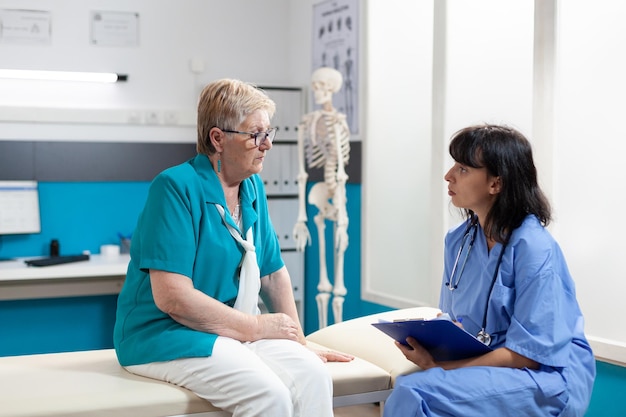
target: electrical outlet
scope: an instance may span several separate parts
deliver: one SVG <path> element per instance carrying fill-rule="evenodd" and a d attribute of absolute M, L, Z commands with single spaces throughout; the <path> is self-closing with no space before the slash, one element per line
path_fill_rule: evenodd
<path fill-rule="evenodd" d="M 164 111 L 163 123 L 167 125 L 177 125 L 179 122 L 179 115 L 177 111 Z"/>
<path fill-rule="evenodd" d="M 128 123 L 133 124 L 140 124 L 141 122 L 141 116 L 140 112 L 135 111 L 131 111 L 128 115 L 127 120 Z"/>
<path fill-rule="evenodd" d="M 144 117 L 144 122 L 147 124 L 156 125 L 154 124 L 159 124 L 161 121 L 161 116 L 159 112 L 154 110 L 150 110 L 145 112 Z"/>

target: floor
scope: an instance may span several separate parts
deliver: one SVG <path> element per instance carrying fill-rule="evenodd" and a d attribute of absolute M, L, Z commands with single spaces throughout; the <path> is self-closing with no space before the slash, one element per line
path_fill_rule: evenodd
<path fill-rule="evenodd" d="M 366 405 L 362 405 L 346 407 L 334 408 L 334 417 L 380 417 L 380 407 L 371 403 Z"/>

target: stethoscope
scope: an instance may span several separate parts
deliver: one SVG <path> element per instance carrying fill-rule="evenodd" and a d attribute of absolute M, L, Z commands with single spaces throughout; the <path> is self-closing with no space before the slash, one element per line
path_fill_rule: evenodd
<path fill-rule="evenodd" d="M 451 292 L 458 288 L 458 285 L 462 277 L 463 272 L 475 240 L 478 228 L 478 217 L 474 215 L 467 226 L 461 241 L 461 245 L 457 253 L 451 274 L 449 280 L 445 284 Z M 469 238 L 469 244 L 464 260 L 457 278 L 454 284 L 452 282 L 455 276 L 459 261 L 465 245 Z"/>
<path fill-rule="evenodd" d="M 475 240 L 478 228 L 478 218 L 474 215 L 465 230 L 459 250 L 457 253 L 449 280 L 445 284 L 451 292 L 457 289 L 470 253 Z M 479 341 L 488 346 L 491 344 L 492 338 L 490 334 L 486 332 L 488 307 L 492 293 L 495 284 L 502 259 L 508 240 L 504 244 L 500 253 L 492 278 L 488 295 L 485 306 L 481 329 L 476 336 Z M 455 283 L 453 282 L 460 258 L 464 248 L 465 244 L 469 240 L 468 248 Z"/>

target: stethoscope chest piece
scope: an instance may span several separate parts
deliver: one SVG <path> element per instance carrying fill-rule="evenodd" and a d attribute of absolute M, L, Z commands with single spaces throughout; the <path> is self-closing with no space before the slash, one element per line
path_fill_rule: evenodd
<path fill-rule="evenodd" d="M 489 346 L 492 340 L 491 336 L 486 332 L 484 328 L 480 330 L 476 337 L 479 341 L 488 346 Z"/>

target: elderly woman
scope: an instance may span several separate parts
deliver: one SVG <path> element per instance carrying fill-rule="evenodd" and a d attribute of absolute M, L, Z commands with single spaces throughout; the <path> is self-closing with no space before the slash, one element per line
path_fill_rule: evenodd
<path fill-rule="evenodd" d="M 130 372 L 180 385 L 236 416 L 332 416 L 332 382 L 323 361 L 351 361 L 350 356 L 335 352 L 313 352 L 306 347 L 293 296 L 289 274 L 281 258 L 279 244 L 269 216 L 265 192 L 259 174 L 276 133 L 269 123 L 276 106 L 262 91 L 249 84 L 237 80 L 223 79 L 207 85 L 202 92 L 198 106 L 197 155 L 185 163 L 165 170 L 154 179 L 133 236 L 130 262 L 125 283 L 119 297 L 114 342 L 120 364 Z M 271 313 L 258 314 L 259 292 Z"/>

